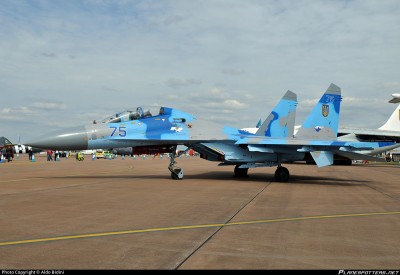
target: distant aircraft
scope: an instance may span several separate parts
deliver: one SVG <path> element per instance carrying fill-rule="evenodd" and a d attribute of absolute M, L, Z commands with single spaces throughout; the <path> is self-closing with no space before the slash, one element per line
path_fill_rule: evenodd
<path fill-rule="evenodd" d="M 0 148 L 5 147 L 10 147 L 12 148 L 14 153 L 19 154 L 23 154 L 28 153 L 29 150 L 32 150 L 33 153 L 41 152 L 43 150 L 38 148 L 33 148 L 20 143 L 20 142 L 17 144 L 12 143 L 10 140 L 4 137 L 1 137 L 0 140 Z"/>
<path fill-rule="evenodd" d="M 0 148 L 11 147 L 13 144 L 9 139 L 3 136 L 4 137 L 0 137 Z"/>
<path fill-rule="evenodd" d="M 338 134 L 341 140 L 350 140 L 365 141 L 388 140 L 395 141 L 400 144 L 400 104 L 399 104 L 386 122 L 386 123 L 377 129 L 355 128 L 346 127 L 340 128 Z M 400 94 L 392 94 L 392 98 L 388 103 L 400 103 L 400 99 Z"/>
<path fill-rule="evenodd" d="M 1 159 L 0 157 L 0 162 L 4 162 L 3 159 L 4 158 L 8 160 L 10 163 L 14 157 L 14 153 L 12 148 L 12 144 L 7 137 L 0 137 L 0 153 Z"/>
<path fill-rule="evenodd" d="M 346 140 L 369 141 L 386 140 L 395 141 L 400 144 L 400 103 L 386 122 L 386 123 L 377 129 L 356 128 L 344 127 L 340 128 L 338 135 L 340 136 L 340 140 Z"/>
<path fill-rule="evenodd" d="M 392 98 L 393 97 L 389 102 L 390 103 L 400 103 L 400 94 L 398 93 L 394 93 L 396 94 L 392 94 Z"/>
<path fill-rule="evenodd" d="M 223 165 L 235 165 L 235 175 L 247 174 L 248 167 L 271 166 L 278 166 L 275 176 L 278 181 L 287 181 L 289 177 L 289 171 L 281 166 L 283 162 L 301 160 L 306 152 L 310 152 L 319 167 L 333 164 L 333 154 L 345 153 L 347 157 L 359 159 L 377 160 L 377 158 L 353 152 L 355 150 L 371 150 L 394 143 L 384 143 L 340 142 L 336 140 L 340 103 L 341 99 L 340 88 L 332 84 L 322 98 L 304 124 L 302 128 L 293 139 L 295 112 L 297 104 L 296 94 L 288 91 L 271 114 L 255 134 L 227 127 L 223 138 L 213 134 L 204 135 L 210 131 L 210 121 L 203 128 L 195 126 L 196 122 L 194 116 L 179 110 L 166 107 L 154 109 L 139 107 L 132 111 L 125 111 L 89 125 L 54 132 L 27 143 L 31 146 L 57 150 L 76 150 L 132 147 L 133 154 L 171 153 L 169 168 L 172 179 L 183 179 L 183 170 L 175 165 L 176 151 L 177 145 L 184 145 L 189 149 L 193 149 L 209 160 L 221 161 Z"/>
<path fill-rule="evenodd" d="M 29 150 L 32 150 L 33 153 L 37 153 L 43 151 L 42 149 L 36 148 L 31 147 L 23 144 L 16 144 L 18 145 L 14 145 L 13 148 L 16 154 L 24 154 L 29 152 Z"/>

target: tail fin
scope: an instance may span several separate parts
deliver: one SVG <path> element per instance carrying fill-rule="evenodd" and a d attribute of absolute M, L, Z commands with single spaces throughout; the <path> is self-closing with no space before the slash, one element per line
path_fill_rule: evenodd
<path fill-rule="evenodd" d="M 337 85 L 331 84 L 327 90 L 323 95 L 319 101 L 296 134 L 296 137 L 301 138 L 307 139 L 330 140 L 336 140 L 337 138 L 339 118 L 341 97 L 341 90 Z"/>
<path fill-rule="evenodd" d="M 385 124 L 379 128 L 377 129 L 381 130 L 400 131 L 400 104 L 399 104 L 390 117 Z"/>
<path fill-rule="evenodd" d="M 270 114 L 263 123 L 257 130 L 256 135 L 259 135 L 271 137 L 292 137 L 294 132 L 295 119 L 296 115 L 297 99 L 297 95 L 291 91 L 287 91 L 280 101 L 274 108 Z"/>
<path fill-rule="evenodd" d="M 260 119 L 257 124 L 256 127 L 256 128 L 260 128 L 261 124 L 261 119 Z"/>

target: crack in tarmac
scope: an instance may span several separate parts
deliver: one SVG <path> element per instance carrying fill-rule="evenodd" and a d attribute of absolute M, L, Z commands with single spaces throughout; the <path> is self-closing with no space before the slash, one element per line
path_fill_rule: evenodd
<path fill-rule="evenodd" d="M 259 191 L 246 203 L 240 208 L 226 221 L 221 226 L 216 229 L 214 233 L 213 233 L 196 248 L 177 265 L 174 269 L 175 270 L 179 269 L 182 265 L 198 251 L 209 241 L 223 228 L 233 219 L 245 208 L 259 196 L 265 189 L 271 185 L 272 181 L 273 180 L 269 181 L 267 185 L 266 185 Z"/>

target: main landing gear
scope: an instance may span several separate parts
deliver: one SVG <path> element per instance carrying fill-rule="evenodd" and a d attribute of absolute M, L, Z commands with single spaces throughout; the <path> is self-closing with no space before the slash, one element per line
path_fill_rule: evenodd
<path fill-rule="evenodd" d="M 278 166 L 275 172 L 275 180 L 278 182 L 287 182 L 289 180 L 290 176 L 289 170 L 286 167 Z"/>
<path fill-rule="evenodd" d="M 275 172 L 275 181 L 280 182 L 286 182 L 289 180 L 290 176 L 289 170 L 286 167 L 278 166 Z M 240 178 L 248 177 L 248 168 L 240 168 L 239 169 L 240 165 L 236 165 L 234 169 L 234 175 L 235 177 Z"/>
<path fill-rule="evenodd" d="M 239 169 L 240 165 L 236 165 L 234 169 L 234 176 L 237 177 L 241 178 L 249 176 L 248 175 L 248 168 L 240 168 Z"/>
<path fill-rule="evenodd" d="M 175 180 L 182 180 L 184 175 L 183 170 L 182 168 L 176 167 L 175 166 L 176 163 L 175 158 L 178 156 L 176 152 L 176 146 L 175 146 L 170 156 L 170 163 L 168 167 L 171 173 L 171 178 Z"/>
<path fill-rule="evenodd" d="M 278 182 L 286 182 L 289 180 L 290 176 L 289 170 L 286 168 L 281 166 L 282 162 L 282 156 L 281 154 L 277 154 L 277 162 L 278 166 L 275 172 L 275 180 Z"/>

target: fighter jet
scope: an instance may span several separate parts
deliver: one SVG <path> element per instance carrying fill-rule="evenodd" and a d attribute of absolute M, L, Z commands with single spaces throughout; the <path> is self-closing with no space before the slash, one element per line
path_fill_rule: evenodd
<path fill-rule="evenodd" d="M 167 107 L 163 107 L 151 110 L 143 107 L 118 113 L 101 121 L 94 121 L 93 124 L 54 132 L 27 143 L 31 146 L 48 149 L 69 150 L 102 149 L 128 147 L 132 147 L 133 154 L 143 154 L 170 153 L 170 163 L 168 167 L 173 179 L 183 179 L 183 170 L 175 165 L 177 156 L 176 149 L 178 145 L 183 145 L 200 153 L 203 158 L 218 161 L 227 165 L 236 165 L 235 174 L 240 175 L 247 174 L 248 167 L 271 166 L 278 166 L 276 177 L 278 181 L 287 181 L 289 172 L 281 168 L 282 162 L 300 160 L 304 156 L 304 152 L 311 152 L 318 165 L 321 166 L 329 164 L 332 152 L 346 152 L 348 156 L 356 157 L 351 152 L 352 148 L 363 149 L 375 149 L 383 144 L 365 144 L 355 143 L 351 145 L 344 143 L 337 142 L 336 138 L 340 101 L 340 88 L 332 84 L 312 113 L 320 112 L 318 116 L 313 115 L 310 119 L 316 121 L 316 125 L 307 120 L 304 126 L 303 134 L 294 139 L 293 134 L 297 98 L 295 94 L 288 91 L 261 127 L 256 134 L 230 128 L 225 128 L 225 134 L 220 128 L 218 133 L 210 131 L 210 122 L 200 128 L 196 118 L 192 115 L 179 110 Z M 357 154 L 358 160 L 372 157 Z"/>

